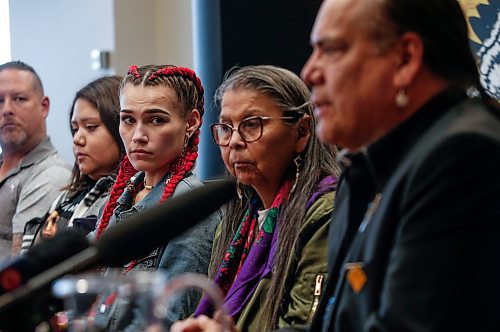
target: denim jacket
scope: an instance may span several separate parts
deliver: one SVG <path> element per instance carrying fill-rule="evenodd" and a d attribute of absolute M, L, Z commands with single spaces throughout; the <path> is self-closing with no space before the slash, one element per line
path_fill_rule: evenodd
<path fill-rule="evenodd" d="M 172 240 L 162 247 L 157 248 L 149 255 L 138 261 L 133 270 L 161 270 L 166 276 L 166 281 L 187 272 L 194 273 L 207 274 L 215 230 L 221 218 L 220 213 L 216 212 L 184 234 Z M 148 310 L 141 299 L 130 301 L 121 298 L 115 305 L 109 306 L 109 309 L 97 314 L 96 323 L 108 331 L 137 331 L 146 329 Z M 165 179 L 161 180 L 141 201 L 133 205 L 134 197 L 130 188 L 125 189 L 111 218 L 108 227 L 113 227 L 116 223 L 127 222 L 128 218 L 150 207 L 157 205 L 163 193 L 165 186 Z M 183 293 L 171 304 L 165 323 L 168 328 L 174 321 L 185 318 L 193 313 L 202 295 L 199 291 L 191 290 Z M 203 185 L 193 173 L 189 173 L 177 186 L 172 196 L 174 197 Z M 144 172 L 139 172 L 130 180 L 133 188 L 144 180 Z M 182 220 L 167 220 L 164 222 L 182 222 Z"/>

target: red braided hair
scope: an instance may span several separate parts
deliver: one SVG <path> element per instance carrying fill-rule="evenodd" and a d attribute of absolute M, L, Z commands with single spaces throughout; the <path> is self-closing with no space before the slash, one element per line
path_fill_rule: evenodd
<path fill-rule="evenodd" d="M 133 75 L 135 78 L 139 79 L 140 77 L 140 75 L 138 71 L 138 67 L 135 65 L 131 65 L 133 66 L 130 66 L 127 74 L 129 75 Z"/>
<path fill-rule="evenodd" d="M 109 199 L 104 209 L 102 217 L 98 227 L 96 235 L 96 239 L 100 237 L 108 225 L 111 217 L 117 205 L 117 200 L 122 194 L 126 186 L 127 182 L 137 171 L 130 162 L 128 157 L 126 154 L 120 164 L 119 171 L 115 182 L 111 190 Z"/>
<path fill-rule="evenodd" d="M 185 105 L 192 109 L 196 108 L 202 117 L 204 112 L 204 90 L 200 80 L 196 75 L 194 71 L 188 68 L 171 66 L 164 66 L 159 68 L 156 66 L 146 66 L 139 68 L 136 66 L 131 66 L 126 77 L 123 81 L 120 91 L 123 91 L 123 87 L 127 84 L 131 83 L 135 85 L 159 85 L 158 81 L 164 78 L 175 77 L 181 78 L 192 83 L 196 91 L 194 95 L 195 100 L 190 100 L 194 105 Z M 198 155 L 199 136 L 201 124 L 200 118 L 200 125 L 188 141 L 187 145 L 180 156 L 170 163 L 168 171 L 171 175 L 160 199 L 159 203 L 163 202 L 171 196 L 177 186 L 182 180 L 193 168 Z M 118 175 L 115 183 L 111 191 L 109 199 L 105 207 L 96 235 L 96 239 L 100 237 L 107 227 L 117 205 L 118 198 L 122 195 L 127 183 L 133 175 L 137 172 L 130 162 L 127 156 L 121 162 Z M 164 85 L 174 88 L 174 82 L 164 82 Z M 137 262 L 133 262 L 127 268 L 128 272 Z M 173 90 L 179 94 L 178 90 L 174 89 Z"/>
<path fill-rule="evenodd" d="M 165 201 L 174 191 L 177 185 L 184 177 L 187 173 L 193 169 L 196 160 L 198 156 L 199 129 L 197 129 L 190 140 L 192 144 L 183 155 L 182 155 L 174 161 L 173 166 L 170 168 L 172 173 L 170 180 L 167 185 L 161 197 L 160 202 Z"/>

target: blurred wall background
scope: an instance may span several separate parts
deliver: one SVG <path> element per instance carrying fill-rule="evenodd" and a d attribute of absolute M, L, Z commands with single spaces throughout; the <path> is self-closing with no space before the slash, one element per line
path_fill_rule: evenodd
<path fill-rule="evenodd" d="M 210 179 L 224 172 L 218 149 L 211 139 L 208 126 L 217 120 L 217 112 L 212 97 L 225 72 L 236 65 L 241 66 L 252 64 L 273 64 L 287 68 L 298 74 L 310 51 L 309 34 L 317 11 L 322 0 L 79 0 L 0 0 L 9 3 L 11 59 L 24 61 L 34 67 L 42 78 L 46 92 L 51 100 L 51 109 L 48 121 L 48 130 L 54 144 L 68 162 L 73 163 L 68 115 L 69 107 L 75 92 L 92 79 L 105 75 L 114 74 L 124 75 L 131 64 L 141 65 L 153 63 L 186 66 L 195 69 L 205 88 L 205 113 L 201 135 L 200 156 L 196 169 L 202 179 Z M 477 54 L 484 85 L 493 96 L 500 99 L 500 0 L 458 0 L 462 5 L 469 23 L 472 50 Z M 93 49 L 109 54 L 108 68 L 94 68 L 95 61 L 90 57 Z"/>
<path fill-rule="evenodd" d="M 124 75 L 130 64 L 169 63 L 191 67 L 193 62 L 192 43 L 191 1 L 185 0 L 50 0 L 39 1 L 33 0 L 9 0 L 11 44 L 11 59 L 23 61 L 34 67 L 41 77 L 45 90 L 51 101 L 51 106 L 48 122 L 48 131 L 55 146 L 69 163 L 73 163 L 69 125 L 69 107 L 76 91 L 91 80 L 104 75 L 115 74 Z M 92 50 L 110 51 L 110 69 L 93 69 Z"/>

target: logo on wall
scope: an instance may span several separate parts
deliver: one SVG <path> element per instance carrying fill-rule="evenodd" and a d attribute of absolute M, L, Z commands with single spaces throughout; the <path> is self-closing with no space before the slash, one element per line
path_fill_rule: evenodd
<path fill-rule="evenodd" d="M 461 5 L 468 20 L 469 36 L 471 47 L 478 58 L 482 84 L 489 93 L 500 101 L 500 1 L 496 0 L 458 0 Z"/>

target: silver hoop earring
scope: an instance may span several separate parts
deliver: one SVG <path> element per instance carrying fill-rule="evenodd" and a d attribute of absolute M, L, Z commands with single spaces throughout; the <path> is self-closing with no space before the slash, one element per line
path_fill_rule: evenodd
<path fill-rule="evenodd" d="M 401 108 L 405 107 L 408 105 L 409 99 L 406 93 L 405 89 L 401 88 L 402 89 L 399 89 L 395 97 L 395 105 Z"/>

